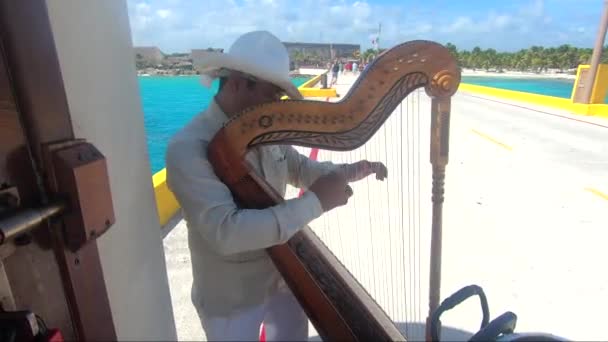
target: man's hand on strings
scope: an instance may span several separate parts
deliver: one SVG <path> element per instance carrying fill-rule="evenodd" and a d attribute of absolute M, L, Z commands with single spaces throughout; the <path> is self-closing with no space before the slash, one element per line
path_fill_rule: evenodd
<path fill-rule="evenodd" d="M 343 175 L 347 182 L 355 182 L 365 178 L 372 174 L 376 174 L 376 179 L 380 180 L 384 180 L 387 176 L 388 172 L 386 167 L 383 163 L 379 162 L 370 162 L 366 160 L 363 160 L 358 162 L 350 164 L 346 164 L 341 167 L 340 171 Z"/>
<path fill-rule="evenodd" d="M 324 211 L 328 211 L 336 207 L 347 204 L 348 200 L 353 194 L 353 190 L 347 183 L 354 182 L 362 179 L 374 173 L 377 179 L 384 180 L 387 176 L 387 168 L 382 162 L 371 162 L 364 160 L 351 164 L 346 164 L 335 171 L 319 178 L 309 188 L 310 191 L 314 192 L 319 200 Z"/>
<path fill-rule="evenodd" d="M 317 179 L 309 188 L 310 191 L 314 192 L 319 200 L 324 211 L 326 212 L 336 207 L 347 204 L 348 200 L 353 194 L 352 188 L 348 184 L 343 174 L 336 172 L 332 172 Z"/>

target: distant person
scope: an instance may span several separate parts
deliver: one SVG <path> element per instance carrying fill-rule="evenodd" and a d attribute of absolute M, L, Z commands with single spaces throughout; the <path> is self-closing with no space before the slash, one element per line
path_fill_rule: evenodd
<path fill-rule="evenodd" d="M 337 84 L 338 76 L 338 74 L 340 70 L 339 64 L 336 62 L 335 62 L 332 68 L 332 79 L 331 84 L 332 86 Z"/>
<path fill-rule="evenodd" d="M 167 183 L 180 205 L 187 225 L 193 277 L 191 299 L 196 309 L 208 341 L 259 341 L 260 324 L 264 322 L 267 341 L 302 341 L 308 339 L 308 318 L 268 255 L 266 249 L 286 242 L 303 227 L 326 212 L 345 204 L 353 193 L 347 182 L 357 181 L 375 173 L 381 178 L 385 177 L 386 169 L 382 163 L 361 162 L 339 165 L 328 162 L 316 162 L 300 154 L 290 145 L 262 146 L 251 150 L 247 157 L 254 170 L 266 180 L 281 196 L 285 195 L 287 184 L 306 190 L 303 195 L 265 209 L 245 209 L 237 205 L 230 190 L 217 176 L 207 156 L 208 144 L 227 121 L 247 108 L 269 102 L 278 101 L 285 93 L 292 99 L 301 99 L 302 96 L 289 77 L 289 56 L 285 47 L 278 38 L 266 31 L 255 31 L 239 36 L 227 53 L 205 52 L 198 62 L 203 83 L 210 88 L 214 79 L 219 78 L 219 89 L 207 108 L 195 117 L 170 140 L 166 155 Z"/>
<path fill-rule="evenodd" d="M 356 75 L 358 71 L 358 67 L 357 62 L 353 62 L 352 66 L 352 70 L 353 74 L 355 74 Z"/>

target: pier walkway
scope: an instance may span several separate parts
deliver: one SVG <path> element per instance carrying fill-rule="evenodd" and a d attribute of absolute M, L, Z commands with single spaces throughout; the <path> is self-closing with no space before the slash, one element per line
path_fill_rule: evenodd
<path fill-rule="evenodd" d="M 601 265 L 608 259 L 608 181 L 608 121 L 573 115 L 559 111 L 459 92 L 453 99 L 450 133 L 450 159 L 447 167 L 443 228 L 442 299 L 464 286 L 474 284 L 481 286 L 488 296 L 491 318 L 510 310 L 518 316 L 517 332 L 545 332 L 576 340 L 608 340 L 603 309 L 608 307 L 608 274 Z M 349 204 L 325 215 L 312 223 L 311 227 L 360 281 L 412 341 L 422 339 L 427 310 L 431 199 L 430 200 L 429 126 L 430 101 L 423 90 L 409 96 L 368 144 L 353 152 L 319 152 L 319 159 L 345 163 L 363 159 L 384 161 L 390 171 L 385 183 L 370 179 L 353 184 L 354 196 Z M 204 335 L 190 299 L 191 273 L 185 223 L 178 217 L 166 228 L 164 242 L 175 319 L 179 340 L 200 340 Z M 481 315 L 478 300 L 473 299 L 447 313 L 443 319 L 445 340 L 464 340 L 480 327 Z M 355 78 L 351 75 L 341 75 L 338 81 L 338 94 L 345 95 Z M 289 196 L 295 196 L 298 190 L 290 189 Z M 311 338 L 317 334 L 311 325 Z M 299 148 L 305 155 L 309 149 Z"/>

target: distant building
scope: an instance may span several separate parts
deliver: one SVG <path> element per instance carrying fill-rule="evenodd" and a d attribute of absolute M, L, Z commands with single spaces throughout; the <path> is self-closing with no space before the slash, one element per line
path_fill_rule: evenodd
<path fill-rule="evenodd" d="M 202 54 L 206 52 L 218 52 L 223 53 L 225 49 L 219 48 L 209 48 L 205 49 L 192 49 L 190 55 L 190 57 L 195 69 L 198 63 L 196 62 L 200 60 Z"/>
<path fill-rule="evenodd" d="M 149 63 L 156 64 L 160 64 L 163 60 L 165 56 L 163 52 L 157 47 L 134 47 L 134 52 L 136 61 L 143 61 Z"/>
<path fill-rule="evenodd" d="M 171 64 L 177 64 L 185 62 L 189 62 L 191 59 L 191 58 L 190 54 L 186 54 L 184 55 L 182 54 L 178 56 L 171 55 L 173 56 L 168 56 L 166 57 L 166 61 Z"/>
<path fill-rule="evenodd" d="M 360 44 L 335 44 L 313 43 L 291 42 L 283 42 L 291 58 L 293 59 L 294 53 L 299 52 L 297 53 L 308 55 L 315 55 L 324 60 L 329 60 L 333 58 L 352 58 L 355 51 L 360 52 Z"/>

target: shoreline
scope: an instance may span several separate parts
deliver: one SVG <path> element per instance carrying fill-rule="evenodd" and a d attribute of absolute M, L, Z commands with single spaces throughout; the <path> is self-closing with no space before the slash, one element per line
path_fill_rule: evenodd
<path fill-rule="evenodd" d="M 462 69 L 461 75 L 464 76 L 494 77 L 515 78 L 529 78 L 552 79 L 558 79 L 575 80 L 577 75 L 573 75 L 564 73 L 536 73 L 528 72 L 510 71 L 506 71 L 502 73 L 480 70 Z"/>
<path fill-rule="evenodd" d="M 539 73 L 515 71 L 511 70 L 501 73 L 490 71 L 469 69 L 464 67 L 461 71 L 461 76 L 474 76 L 485 77 L 508 78 L 551 79 L 575 80 L 576 76 L 575 74 L 548 72 Z M 300 68 L 299 72 L 312 75 L 316 75 L 325 71 L 328 69 Z"/>
<path fill-rule="evenodd" d="M 462 69 L 461 76 L 465 77 L 512 78 L 541 79 L 572 80 L 573 81 L 576 79 L 576 75 L 572 75 L 563 73 L 538 73 L 511 71 L 506 71 L 502 73 L 480 70 Z M 290 77 L 313 77 L 327 70 L 324 69 L 307 69 L 303 72 L 295 73 L 291 73 Z M 173 74 L 137 74 L 138 77 L 200 77 L 200 75 L 192 74 L 183 74 L 179 75 Z"/>
<path fill-rule="evenodd" d="M 168 74 L 139 74 L 135 75 L 138 77 L 153 78 L 155 77 L 160 78 L 182 77 L 200 77 L 200 75 L 192 74 L 193 75 L 188 75 L 180 74 L 182 75 Z M 309 74 L 291 74 L 290 77 L 295 78 L 311 78 L 316 76 L 317 75 Z"/>

